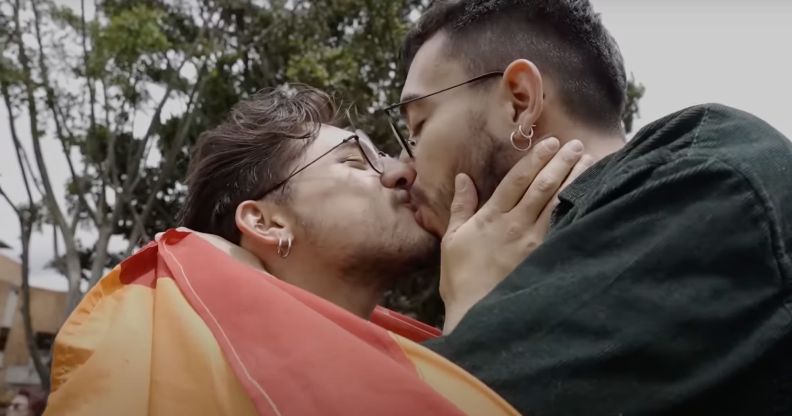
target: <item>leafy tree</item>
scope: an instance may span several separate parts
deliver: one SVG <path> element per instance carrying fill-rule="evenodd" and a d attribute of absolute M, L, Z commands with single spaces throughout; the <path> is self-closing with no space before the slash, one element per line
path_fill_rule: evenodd
<path fill-rule="evenodd" d="M 69 309 L 82 298 L 81 281 L 94 285 L 106 271 L 157 232 L 173 226 L 185 192 L 184 180 L 191 147 L 201 132 L 219 123 L 233 103 L 259 90 L 297 81 L 327 90 L 356 108 L 360 126 L 388 150 L 396 150 L 385 124 L 373 110 L 398 100 L 403 71 L 399 60 L 400 41 L 411 24 L 411 16 L 427 7 L 428 0 L 105 0 L 97 2 L 94 15 L 87 13 L 85 0 L 77 11 L 50 0 L 0 0 L 0 78 L 4 102 L 12 127 L 25 120 L 30 123 L 30 137 L 14 136 L 21 171 L 26 175 L 27 202 L 14 204 L 12 195 L 4 195 L 23 221 L 23 241 L 35 227 L 53 226 L 57 258 L 52 263 L 69 281 Z M 386 304 L 436 325 L 442 321 L 442 309 L 436 289 L 437 273 L 425 272 L 388 293 Z M 63 185 L 61 172 L 50 172 L 41 147 L 44 142 L 57 143 L 67 160 L 66 201 L 56 199 L 54 189 Z M 644 87 L 633 82 L 628 93 L 630 100 L 623 120 L 629 131 Z M 110 242 L 114 237 L 129 242 L 122 250 L 112 251 Z M 29 158 L 26 149 L 33 148 L 33 158 Z M 88 231 L 96 238 L 80 237 Z"/>

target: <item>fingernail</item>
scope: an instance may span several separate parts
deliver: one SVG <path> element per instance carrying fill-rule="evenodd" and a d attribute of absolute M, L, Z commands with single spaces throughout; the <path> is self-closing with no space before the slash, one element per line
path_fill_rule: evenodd
<path fill-rule="evenodd" d="M 582 152 L 584 147 L 583 146 L 582 142 L 578 140 L 574 140 L 570 142 L 569 143 L 569 149 L 577 153 Z"/>
<path fill-rule="evenodd" d="M 560 142 L 557 138 L 553 137 L 550 137 L 542 141 L 544 147 L 550 152 L 557 152 L 560 146 Z"/>
<path fill-rule="evenodd" d="M 455 178 L 455 189 L 458 191 L 464 191 L 466 186 L 466 182 L 464 178 L 464 174 L 457 174 Z"/>

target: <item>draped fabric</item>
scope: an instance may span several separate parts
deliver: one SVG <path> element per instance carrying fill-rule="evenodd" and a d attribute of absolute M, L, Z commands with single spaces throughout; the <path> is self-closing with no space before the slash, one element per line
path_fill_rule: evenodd
<path fill-rule="evenodd" d="M 482 383 L 450 362 L 416 343 L 438 336 L 438 330 L 379 307 L 368 322 L 327 301 L 232 258 L 196 234 L 181 230 L 170 230 L 119 265 L 91 289 L 58 333 L 53 350 L 52 389 L 46 415 L 325 415 L 496 415 L 517 414 L 514 409 Z"/>

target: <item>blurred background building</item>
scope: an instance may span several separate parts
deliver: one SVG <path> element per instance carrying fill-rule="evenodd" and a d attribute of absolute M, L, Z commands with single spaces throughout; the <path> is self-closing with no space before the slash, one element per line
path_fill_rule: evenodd
<path fill-rule="evenodd" d="M 0 253 L 0 397 L 4 398 L 20 387 L 33 391 L 40 388 L 39 378 L 35 370 L 27 347 L 22 315 L 20 311 L 21 301 L 20 297 L 21 267 L 18 262 Z M 44 358 L 49 363 L 50 348 L 62 320 L 66 304 L 66 293 L 33 287 L 31 291 L 31 312 L 34 334 L 34 342 Z"/>

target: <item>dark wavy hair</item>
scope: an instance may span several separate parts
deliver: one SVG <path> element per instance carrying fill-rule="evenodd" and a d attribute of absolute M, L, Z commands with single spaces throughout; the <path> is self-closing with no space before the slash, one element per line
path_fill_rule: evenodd
<path fill-rule="evenodd" d="M 202 134 L 192 154 L 187 181 L 187 197 L 180 216 L 180 224 L 196 231 L 218 235 L 236 244 L 240 243 L 241 235 L 235 223 L 235 212 L 238 205 L 246 200 L 262 199 L 262 194 L 285 179 L 290 173 L 290 167 L 317 135 L 322 124 L 334 124 L 337 115 L 336 106 L 329 95 L 317 89 L 301 85 L 292 85 L 286 87 L 259 92 L 250 98 L 239 102 L 231 110 L 224 122 Z M 288 184 L 272 194 L 274 198 L 288 198 Z"/>

